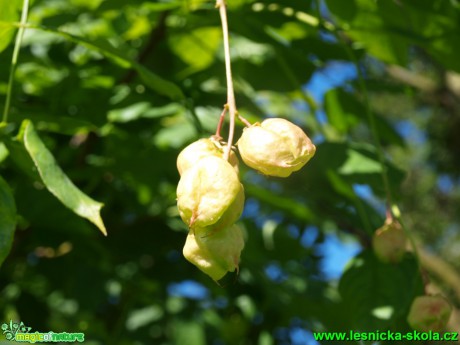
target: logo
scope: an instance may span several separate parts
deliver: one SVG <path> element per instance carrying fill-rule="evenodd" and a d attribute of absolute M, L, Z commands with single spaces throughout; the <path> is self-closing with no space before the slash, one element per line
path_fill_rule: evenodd
<path fill-rule="evenodd" d="M 32 328 L 27 326 L 22 322 L 17 323 L 10 320 L 9 324 L 4 322 L 1 326 L 1 329 L 7 340 L 19 342 L 26 342 L 30 343 L 43 342 L 84 342 L 84 333 L 69 333 L 65 332 L 57 333 L 50 331 L 45 333 L 37 332 L 30 332 Z"/>

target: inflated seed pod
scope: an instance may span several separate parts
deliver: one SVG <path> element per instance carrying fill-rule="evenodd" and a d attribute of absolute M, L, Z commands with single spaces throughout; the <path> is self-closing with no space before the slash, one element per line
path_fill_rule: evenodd
<path fill-rule="evenodd" d="M 177 158 L 177 168 L 181 176 L 184 171 L 195 165 L 198 160 L 204 157 L 211 156 L 215 156 L 220 158 L 224 158 L 225 147 L 217 140 L 212 137 L 210 138 L 206 138 L 200 139 L 192 143 L 183 149 L 180 153 Z M 233 166 L 237 173 L 239 172 L 238 167 L 239 162 L 235 152 L 231 151 L 229 157 L 229 163 Z"/>
<path fill-rule="evenodd" d="M 243 130 L 243 133 L 237 144 L 239 151 L 244 162 L 250 167 L 266 175 L 272 176 L 285 177 L 289 176 L 293 172 L 300 170 L 314 155 L 316 150 L 315 146 L 301 128 L 287 120 L 280 118 L 265 119 L 262 123 L 257 123 Z"/>
<path fill-rule="evenodd" d="M 414 329 L 418 331 L 425 332 L 431 331 L 438 332 L 444 331 L 451 315 L 452 311 L 452 307 L 446 299 L 440 295 L 426 296 L 417 296 L 412 303 L 407 319 L 409 325 Z"/>
<path fill-rule="evenodd" d="M 185 258 L 214 280 L 217 281 L 223 278 L 228 272 L 232 272 L 238 269 L 239 261 L 241 252 L 244 246 L 244 238 L 241 230 L 237 225 L 233 225 L 218 232 L 208 235 L 198 235 L 198 232 L 190 231 L 187 237 L 183 250 L 183 254 Z"/>
<path fill-rule="evenodd" d="M 198 160 L 194 166 L 184 171 L 177 188 L 177 203 L 180 215 L 183 221 L 191 228 L 202 228 L 217 223 L 228 209 L 233 203 L 241 191 L 241 185 L 237 174 L 232 166 L 225 159 L 214 156 L 207 156 Z"/>
<path fill-rule="evenodd" d="M 245 199 L 244 188 L 242 184 L 240 184 L 240 190 L 237 195 L 235 199 L 232 203 L 226 210 L 217 222 L 211 225 L 207 226 L 203 228 L 198 228 L 194 227 L 195 234 L 200 235 L 209 235 L 228 227 L 235 223 L 241 216 L 244 208 L 244 203 Z"/>
<path fill-rule="evenodd" d="M 400 224 L 396 220 L 387 221 L 381 228 L 377 229 L 373 236 L 372 243 L 375 254 L 383 262 L 395 263 L 401 261 L 406 251 L 406 236 Z"/>

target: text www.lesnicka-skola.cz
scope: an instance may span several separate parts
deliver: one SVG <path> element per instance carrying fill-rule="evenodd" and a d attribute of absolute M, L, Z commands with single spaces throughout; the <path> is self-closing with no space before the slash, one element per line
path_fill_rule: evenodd
<path fill-rule="evenodd" d="M 453 332 L 448 332 L 442 333 L 430 331 L 428 332 L 423 332 L 415 331 L 404 333 L 388 331 L 358 332 L 350 330 L 349 332 L 314 332 L 313 335 L 316 340 L 331 340 L 354 341 L 399 341 L 403 340 L 412 341 L 448 341 L 457 342 L 459 338 L 459 333 Z"/>

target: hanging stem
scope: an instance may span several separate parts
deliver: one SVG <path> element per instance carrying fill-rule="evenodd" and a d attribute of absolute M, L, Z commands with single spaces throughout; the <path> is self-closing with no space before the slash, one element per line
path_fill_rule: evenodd
<path fill-rule="evenodd" d="M 216 0 L 216 6 L 219 10 L 222 26 L 224 44 L 225 62 L 226 69 L 227 89 L 227 104 L 230 116 L 229 133 L 227 142 L 227 146 L 225 151 L 224 158 L 228 160 L 233 142 L 235 123 L 236 112 L 237 113 L 232 79 L 231 66 L 230 54 L 229 41 L 228 26 L 226 5 L 224 0 Z"/>
<path fill-rule="evenodd" d="M 15 42 L 12 59 L 9 76 L 7 88 L 6 98 L 2 121 L 6 123 L 8 120 L 8 116 L 10 109 L 12 90 L 14 75 L 18 59 L 19 52 L 23 37 L 28 16 L 29 0 L 24 0 L 23 5 L 21 19 L 21 26 L 19 27 Z"/>

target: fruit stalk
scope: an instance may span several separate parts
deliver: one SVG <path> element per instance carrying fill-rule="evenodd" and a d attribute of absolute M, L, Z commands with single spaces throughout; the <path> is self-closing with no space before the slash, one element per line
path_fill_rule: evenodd
<path fill-rule="evenodd" d="M 219 10 L 222 26 L 224 44 L 225 64 L 226 68 L 227 90 L 227 104 L 229 112 L 230 119 L 228 140 L 227 141 L 227 145 L 224 156 L 225 159 L 228 160 L 233 142 L 236 112 L 237 112 L 236 107 L 234 92 L 231 69 L 231 64 L 229 42 L 228 26 L 227 13 L 226 7 L 225 0 L 216 0 L 216 6 Z"/>

